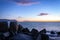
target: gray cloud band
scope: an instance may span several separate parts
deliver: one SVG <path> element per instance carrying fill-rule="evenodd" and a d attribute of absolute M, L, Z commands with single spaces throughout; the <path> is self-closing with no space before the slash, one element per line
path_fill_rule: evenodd
<path fill-rule="evenodd" d="M 48 13 L 41 13 L 37 16 L 41 16 L 48 15 Z"/>
<path fill-rule="evenodd" d="M 29 5 L 36 4 L 40 3 L 39 0 L 10 0 L 12 1 L 19 5 Z"/>

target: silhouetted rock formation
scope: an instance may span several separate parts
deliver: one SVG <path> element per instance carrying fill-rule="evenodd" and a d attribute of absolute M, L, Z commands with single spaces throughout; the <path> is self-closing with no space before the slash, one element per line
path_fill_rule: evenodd
<path fill-rule="evenodd" d="M 38 30 L 34 29 L 32 29 L 31 32 L 31 36 L 32 36 L 34 40 L 36 40 L 36 39 L 38 35 Z"/>
<path fill-rule="evenodd" d="M 45 34 L 41 34 L 41 40 L 49 40 L 49 36 Z"/>
<path fill-rule="evenodd" d="M 5 20 L 4 21 L 1 20 L 0 22 L 0 32 L 2 33 L 0 34 L 0 40 L 11 40 L 13 37 L 15 39 L 18 40 L 18 39 L 21 39 L 23 40 L 26 39 L 26 40 L 30 40 L 31 39 L 31 40 L 49 40 L 49 36 L 46 34 L 46 29 L 41 30 L 39 33 L 38 30 L 34 29 L 31 30 L 31 33 L 28 28 L 23 28 L 23 26 L 19 24 L 18 26 L 16 21 L 12 21 L 10 22 L 10 26 L 8 27 L 8 22 L 7 22 L 8 20 L 5 22 Z M 55 32 L 54 31 L 51 31 L 51 34 L 55 34 Z M 7 35 L 9 34 L 9 36 L 6 37 L 6 35 L 3 34 L 7 33 Z M 60 32 L 57 32 L 58 36 L 60 35 Z M 16 38 L 16 36 L 18 37 Z M 15 38 L 14 37 L 15 36 Z M 23 39 L 23 38 L 25 38 Z M 2 22 L 1 22 L 2 21 Z M 16 34 L 17 33 L 17 34 Z M 16 35 L 15 35 L 16 34 Z"/>
<path fill-rule="evenodd" d="M 44 29 L 39 32 L 41 34 L 45 34 L 46 33 L 46 29 Z"/>
<path fill-rule="evenodd" d="M 17 30 L 17 26 L 18 28 L 17 23 L 18 22 L 10 22 L 10 29 L 9 30 L 15 33 Z"/>
<path fill-rule="evenodd" d="M 0 32 L 7 32 L 8 30 L 8 23 L 6 22 L 0 22 Z"/>
<path fill-rule="evenodd" d="M 12 37 L 17 33 L 18 29 L 17 22 L 13 21 L 15 22 L 10 22 L 10 26 L 9 30 L 10 36 L 8 37 Z"/>
<path fill-rule="evenodd" d="M 60 36 L 60 32 L 56 32 L 59 34 Z"/>
<path fill-rule="evenodd" d="M 45 34 L 39 34 L 37 38 L 37 40 L 49 40 L 49 36 Z"/>
<path fill-rule="evenodd" d="M 5 39 L 3 34 L 0 35 L 0 40 L 4 40 Z"/>
<path fill-rule="evenodd" d="M 15 20 L 0 19 L 0 39 L 2 39 L 3 40 L 4 39 L 5 40 L 5 39 L 9 39 L 10 37 L 13 36 L 13 32 L 15 34 L 15 32 L 17 31 L 17 28 L 19 28 L 17 27 L 17 21 Z M 11 21 L 12 21 L 12 22 Z M 11 22 L 11 23 L 10 22 Z M 9 24 L 10 23 L 10 24 Z M 10 35 L 10 36 L 9 36 Z"/>
<path fill-rule="evenodd" d="M 60 32 L 57 32 L 57 35 L 60 36 Z"/>
<path fill-rule="evenodd" d="M 53 31 L 51 31 L 51 34 L 55 34 L 55 32 Z"/>
<path fill-rule="evenodd" d="M 28 28 L 23 28 L 22 31 L 23 33 L 28 35 L 30 32 Z"/>
<path fill-rule="evenodd" d="M 37 40 L 49 40 L 49 36 L 47 35 L 46 34 L 46 29 L 44 29 L 40 31 L 38 36 Z"/>
<path fill-rule="evenodd" d="M 18 33 L 22 32 L 23 26 L 19 24 L 18 27 Z"/>

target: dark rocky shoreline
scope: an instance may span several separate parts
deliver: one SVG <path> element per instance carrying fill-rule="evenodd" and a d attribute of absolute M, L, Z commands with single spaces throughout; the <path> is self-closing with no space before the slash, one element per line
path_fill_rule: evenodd
<path fill-rule="evenodd" d="M 19 24 L 19 26 L 16 21 L 14 21 L 10 22 L 10 27 L 8 29 L 8 23 L 4 21 L 5 22 L 0 22 L 0 40 L 50 40 L 49 35 L 45 34 L 47 33 L 46 29 L 41 29 L 43 30 L 39 31 L 36 29 L 32 29 L 31 31 L 27 28 L 23 28 L 23 26 Z M 57 37 L 60 37 L 60 32 L 57 32 L 56 35 L 57 33 Z M 53 35 L 55 34 L 55 32 L 53 31 L 49 32 Z M 51 38 L 51 40 L 52 40 L 52 39 Z"/>

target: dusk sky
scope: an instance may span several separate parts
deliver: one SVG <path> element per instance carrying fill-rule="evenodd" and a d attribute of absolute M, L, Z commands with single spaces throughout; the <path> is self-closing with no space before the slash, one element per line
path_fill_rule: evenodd
<path fill-rule="evenodd" d="M 44 20 L 60 20 L 60 0 L 0 0 L 0 19 L 15 19 L 19 21 L 22 21 L 27 20 L 28 22 L 28 20 L 32 21 L 36 21 L 37 19 L 37 21 Z"/>

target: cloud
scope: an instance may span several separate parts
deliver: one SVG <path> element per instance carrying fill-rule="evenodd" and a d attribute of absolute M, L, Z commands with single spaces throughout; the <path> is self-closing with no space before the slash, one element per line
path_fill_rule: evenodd
<path fill-rule="evenodd" d="M 31 5 L 40 3 L 39 0 L 12 0 L 10 1 L 14 2 L 19 5 Z"/>
<path fill-rule="evenodd" d="M 37 16 L 41 16 L 48 15 L 48 13 L 41 13 Z"/>

